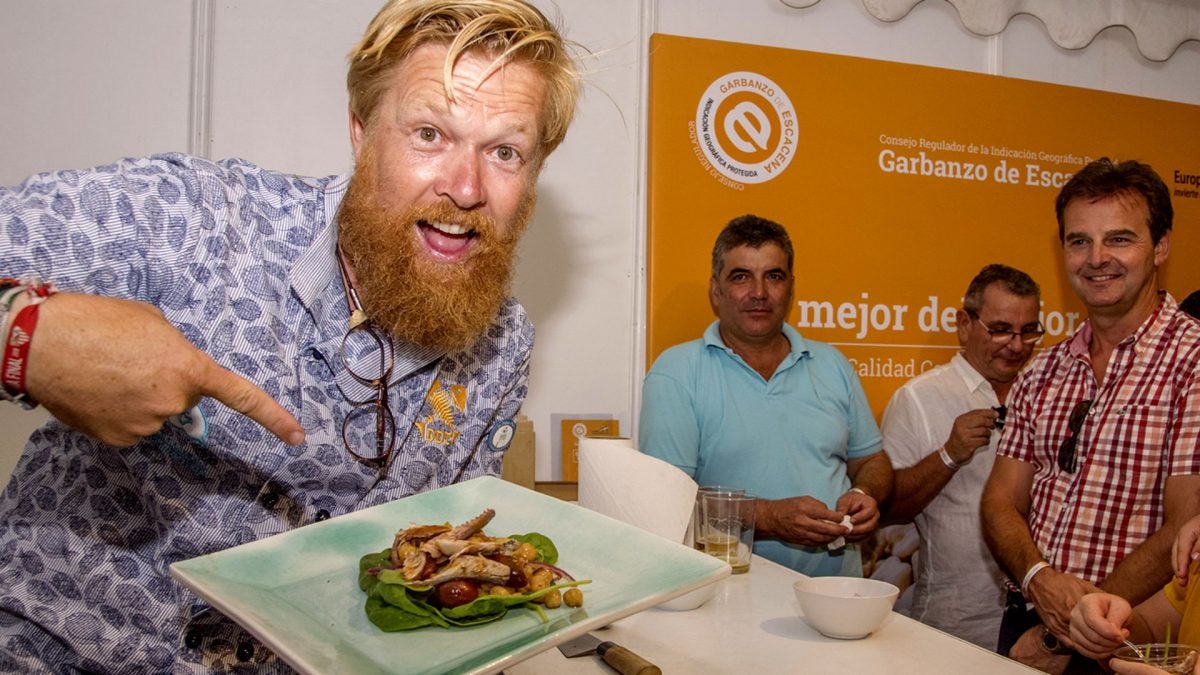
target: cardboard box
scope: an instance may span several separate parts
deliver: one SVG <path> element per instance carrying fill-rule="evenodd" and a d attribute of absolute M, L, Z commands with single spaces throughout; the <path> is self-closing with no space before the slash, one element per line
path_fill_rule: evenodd
<path fill-rule="evenodd" d="M 516 427 L 513 438 L 504 456 L 501 477 L 506 480 L 530 489 L 535 489 L 535 435 L 532 421 L 520 414 L 516 422 Z"/>

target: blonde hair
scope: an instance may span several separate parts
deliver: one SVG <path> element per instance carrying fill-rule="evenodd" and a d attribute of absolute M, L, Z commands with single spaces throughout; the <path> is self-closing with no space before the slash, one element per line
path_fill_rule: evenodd
<path fill-rule="evenodd" d="M 432 43 L 446 44 L 448 48 L 443 74 L 447 100 L 454 101 L 452 67 L 467 52 L 481 52 L 493 57 L 488 74 L 512 61 L 529 64 L 543 75 L 546 91 L 539 141 L 543 158 L 562 142 L 574 113 L 579 93 L 579 72 L 566 43 L 555 28 L 538 9 L 522 0 L 390 0 L 371 21 L 363 37 L 350 53 L 347 83 L 351 111 L 366 128 L 370 126 L 393 69 L 421 45 Z"/>

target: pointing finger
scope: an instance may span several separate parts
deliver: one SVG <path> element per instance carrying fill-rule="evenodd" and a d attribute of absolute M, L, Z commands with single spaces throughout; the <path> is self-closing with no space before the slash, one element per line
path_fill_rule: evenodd
<path fill-rule="evenodd" d="M 290 445 L 296 445 L 304 441 L 304 429 L 292 415 L 261 389 L 245 378 L 223 368 L 209 359 L 210 365 L 199 387 L 202 393 L 223 403 L 232 409 L 251 418 L 282 441 Z"/>

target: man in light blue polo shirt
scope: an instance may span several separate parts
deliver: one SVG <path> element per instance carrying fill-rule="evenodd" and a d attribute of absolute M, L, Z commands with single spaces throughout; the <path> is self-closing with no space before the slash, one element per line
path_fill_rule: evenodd
<path fill-rule="evenodd" d="M 843 355 L 830 345 L 806 340 L 785 322 L 793 299 L 793 248 L 786 230 L 778 224 L 750 214 L 733 219 L 720 234 L 713 249 L 710 301 L 717 318 L 700 339 L 671 347 L 660 355 L 645 379 L 639 433 L 639 449 L 679 467 L 703 485 L 737 486 L 758 497 L 755 553 L 809 575 L 862 575 L 861 558 L 856 544 L 874 532 L 879 520 L 879 504 L 886 499 L 892 487 L 892 468 L 881 448 L 881 437 L 856 373 Z M 853 527 L 849 533 L 841 523 L 848 514 Z M 829 547 L 841 536 L 850 545 Z"/>

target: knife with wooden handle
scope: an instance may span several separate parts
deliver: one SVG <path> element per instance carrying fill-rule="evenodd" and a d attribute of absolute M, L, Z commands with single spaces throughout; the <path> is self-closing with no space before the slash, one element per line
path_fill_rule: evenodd
<path fill-rule="evenodd" d="M 591 634 L 586 634 L 558 646 L 559 650 L 566 658 L 573 658 L 594 653 L 602 657 L 605 663 L 623 675 L 661 675 L 661 669 L 628 649 L 609 641 L 603 641 Z"/>

